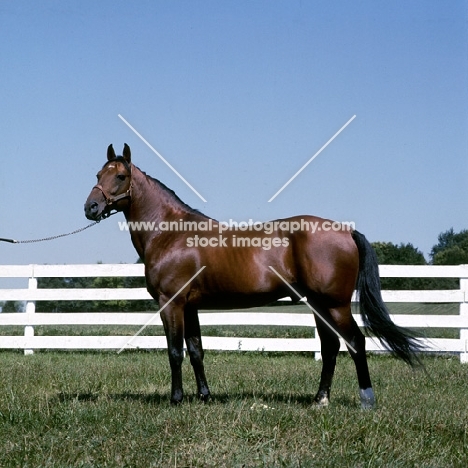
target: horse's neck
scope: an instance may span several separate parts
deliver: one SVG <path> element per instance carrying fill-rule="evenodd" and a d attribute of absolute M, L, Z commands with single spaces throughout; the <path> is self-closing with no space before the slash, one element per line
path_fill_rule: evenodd
<path fill-rule="evenodd" d="M 133 165 L 132 170 L 132 190 L 130 207 L 124 214 L 128 222 L 137 223 L 146 223 L 145 227 L 140 224 L 140 229 L 131 230 L 131 237 L 138 254 L 143 258 L 145 246 L 162 232 L 158 229 L 161 222 L 177 221 L 182 218 L 194 218 L 207 219 L 204 215 L 195 213 L 182 203 L 172 194 L 157 181 L 149 178 L 137 168 Z"/>
<path fill-rule="evenodd" d="M 126 215 L 127 221 L 138 222 L 154 222 L 158 223 L 172 217 L 177 212 L 177 205 L 172 203 L 168 193 L 155 181 L 150 179 L 137 168 L 133 165 L 132 172 L 132 186 L 131 205 Z"/>

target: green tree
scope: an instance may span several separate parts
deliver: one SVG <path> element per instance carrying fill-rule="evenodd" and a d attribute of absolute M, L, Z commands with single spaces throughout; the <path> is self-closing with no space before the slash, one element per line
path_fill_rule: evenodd
<path fill-rule="evenodd" d="M 406 264 L 413 265 L 425 265 L 427 263 L 422 252 L 415 247 L 410 243 L 405 244 L 401 243 L 397 245 L 390 242 L 377 242 L 372 244 L 378 258 L 379 264 L 398 265 L 402 265 Z"/>
<path fill-rule="evenodd" d="M 438 243 L 434 245 L 431 251 L 431 263 L 435 265 L 451 265 L 468 264 L 468 230 L 463 230 L 456 234 L 452 228 L 438 235 Z M 459 289 L 459 278 L 440 278 L 438 282 L 440 289 Z"/>
<path fill-rule="evenodd" d="M 129 300 L 110 300 L 104 301 L 100 301 L 93 301 L 91 309 L 98 311 L 125 311 L 129 309 Z M 92 279 L 92 288 L 103 288 L 116 289 L 124 287 L 124 277 L 97 277 Z"/>
<path fill-rule="evenodd" d="M 405 244 L 401 243 L 397 245 L 390 242 L 376 242 L 372 244 L 377 256 L 379 264 L 384 265 L 426 265 L 427 263 L 422 252 L 415 247 L 410 243 Z M 381 278 L 382 289 L 403 290 L 417 290 L 430 288 L 430 281 L 423 278 Z"/>
<path fill-rule="evenodd" d="M 82 312 L 93 311 L 93 301 L 36 301 L 36 312 Z M 85 288 L 92 287 L 92 282 L 93 278 L 64 278 L 60 277 L 56 278 L 50 277 L 52 278 L 38 278 L 38 288 L 43 289 L 58 289 L 81 288 Z"/>
<path fill-rule="evenodd" d="M 26 301 L 5 301 L 3 305 L 2 313 L 3 312 L 8 313 L 21 312 L 25 312 L 26 306 Z"/>
<path fill-rule="evenodd" d="M 456 234 L 452 228 L 438 235 L 438 244 L 434 245 L 431 251 L 431 260 L 434 265 L 451 265 L 468 264 L 468 230 L 463 230 Z"/>

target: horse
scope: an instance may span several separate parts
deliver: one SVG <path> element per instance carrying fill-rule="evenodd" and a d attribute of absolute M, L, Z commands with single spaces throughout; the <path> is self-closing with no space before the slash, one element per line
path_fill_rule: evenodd
<path fill-rule="evenodd" d="M 166 337 L 171 376 L 170 402 L 177 405 L 183 401 L 182 368 L 184 339 L 195 376 L 199 398 L 205 402 L 211 398 L 204 367 L 204 356 L 198 310 L 245 308 L 267 305 L 287 295 L 295 300 L 304 296 L 316 315 L 316 326 L 321 342 L 322 367 L 319 386 L 312 403 L 320 407 L 329 405 L 331 388 L 341 336 L 344 340 L 356 367 L 360 402 L 363 408 L 373 408 L 376 402 L 368 367 L 364 336 L 351 313 L 351 300 L 355 288 L 358 293 L 360 311 L 365 327 L 395 356 L 411 366 L 418 364 L 419 342 L 410 331 L 394 324 L 382 299 L 377 258 L 373 248 L 364 235 L 354 229 L 319 229 L 333 221 L 309 215 L 280 219 L 268 223 L 268 230 L 258 225 L 249 227 L 218 222 L 186 204 L 170 189 L 158 180 L 147 175 L 132 163 L 130 147 L 125 143 L 121 157 L 117 156 L 111 143 L 107 150 L 107 160 L 97 174 L 97 184 L 92 188 L 84 207 L 85 215 L 89 220 L 98 221 L 118 212 L 125 216 L 133 245 L 144 263 L 147 290 L 158 303 Z M 320 227 L 311 232 L 308 222 Z"/>

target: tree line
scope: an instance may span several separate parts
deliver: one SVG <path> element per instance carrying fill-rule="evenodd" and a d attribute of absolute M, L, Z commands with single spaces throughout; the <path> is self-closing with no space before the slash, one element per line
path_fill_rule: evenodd
<path fill-rule="evenodd" d="M 394 265 L 449 265 L 468 264 L 468 229 L 457 233 L 452 229 L 438 235 L 438 243 L 432 247 L 428 262 L 422 252 L 410 243 L 395 244 L 390 242 L 378 242 L 372 243 L 378 259 L 379 264 Z M 36 312 L 84 312 L 125 311 L 129 312 L 140 311 L 154 311 L 159 309 L 155 300 L 110 300 L 108 301 L 37 301 L 36 306 Z M 145 279 L 141 277 L 100 277 L 96 278 L 38 278 L 38 288 L 52 289 L 57 288 L 146 288 Z M 459 282 L 458 278 L 381 278 L 382 289 L 403 290 L 442 289 L 459 289 Z M 10 301 L 3 304 L 3 312 L 21 312 L 25 303 Z M 139 259 L 137 263 L 142 263 Z"/>
<path fill-rule="evenodd" d="M 384 265 L 453 265 L 468 264 L 468 230 L 463 230 L 456 234 L 452 228 L 438 235 L 438 243 L 433 246 L 429 255 L 430 258 L 428 262 L 422 252 L 410 243 L 401 243 L 398 245 L 388 242 L 376 242 L 372 244 L 377 256 L 379 264 Z M 382 289 L 403 290 L 442 289 L 459 289 L 459 279 L 455 278 L 381 278 Z"/>

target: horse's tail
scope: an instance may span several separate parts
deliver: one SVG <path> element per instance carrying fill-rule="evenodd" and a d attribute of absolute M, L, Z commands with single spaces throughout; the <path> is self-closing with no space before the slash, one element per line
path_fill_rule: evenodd
<path fill-rule="evenodd" d="M 360 307 L 360 311 L 364 324 L 382 343 L 387 349 L 410 365 L 421 364 L 421 363 L 416 353 L 421 350 L 421 345 L 409 330 L 398 326 L 393 323 L 381 295 L 381 288 L 377 258 L 374 250 L 363 234 L 355 230 L 352 235 L 358 249 L 359 255 L 359 270 L 357 282 L 357 290 Z"/>

